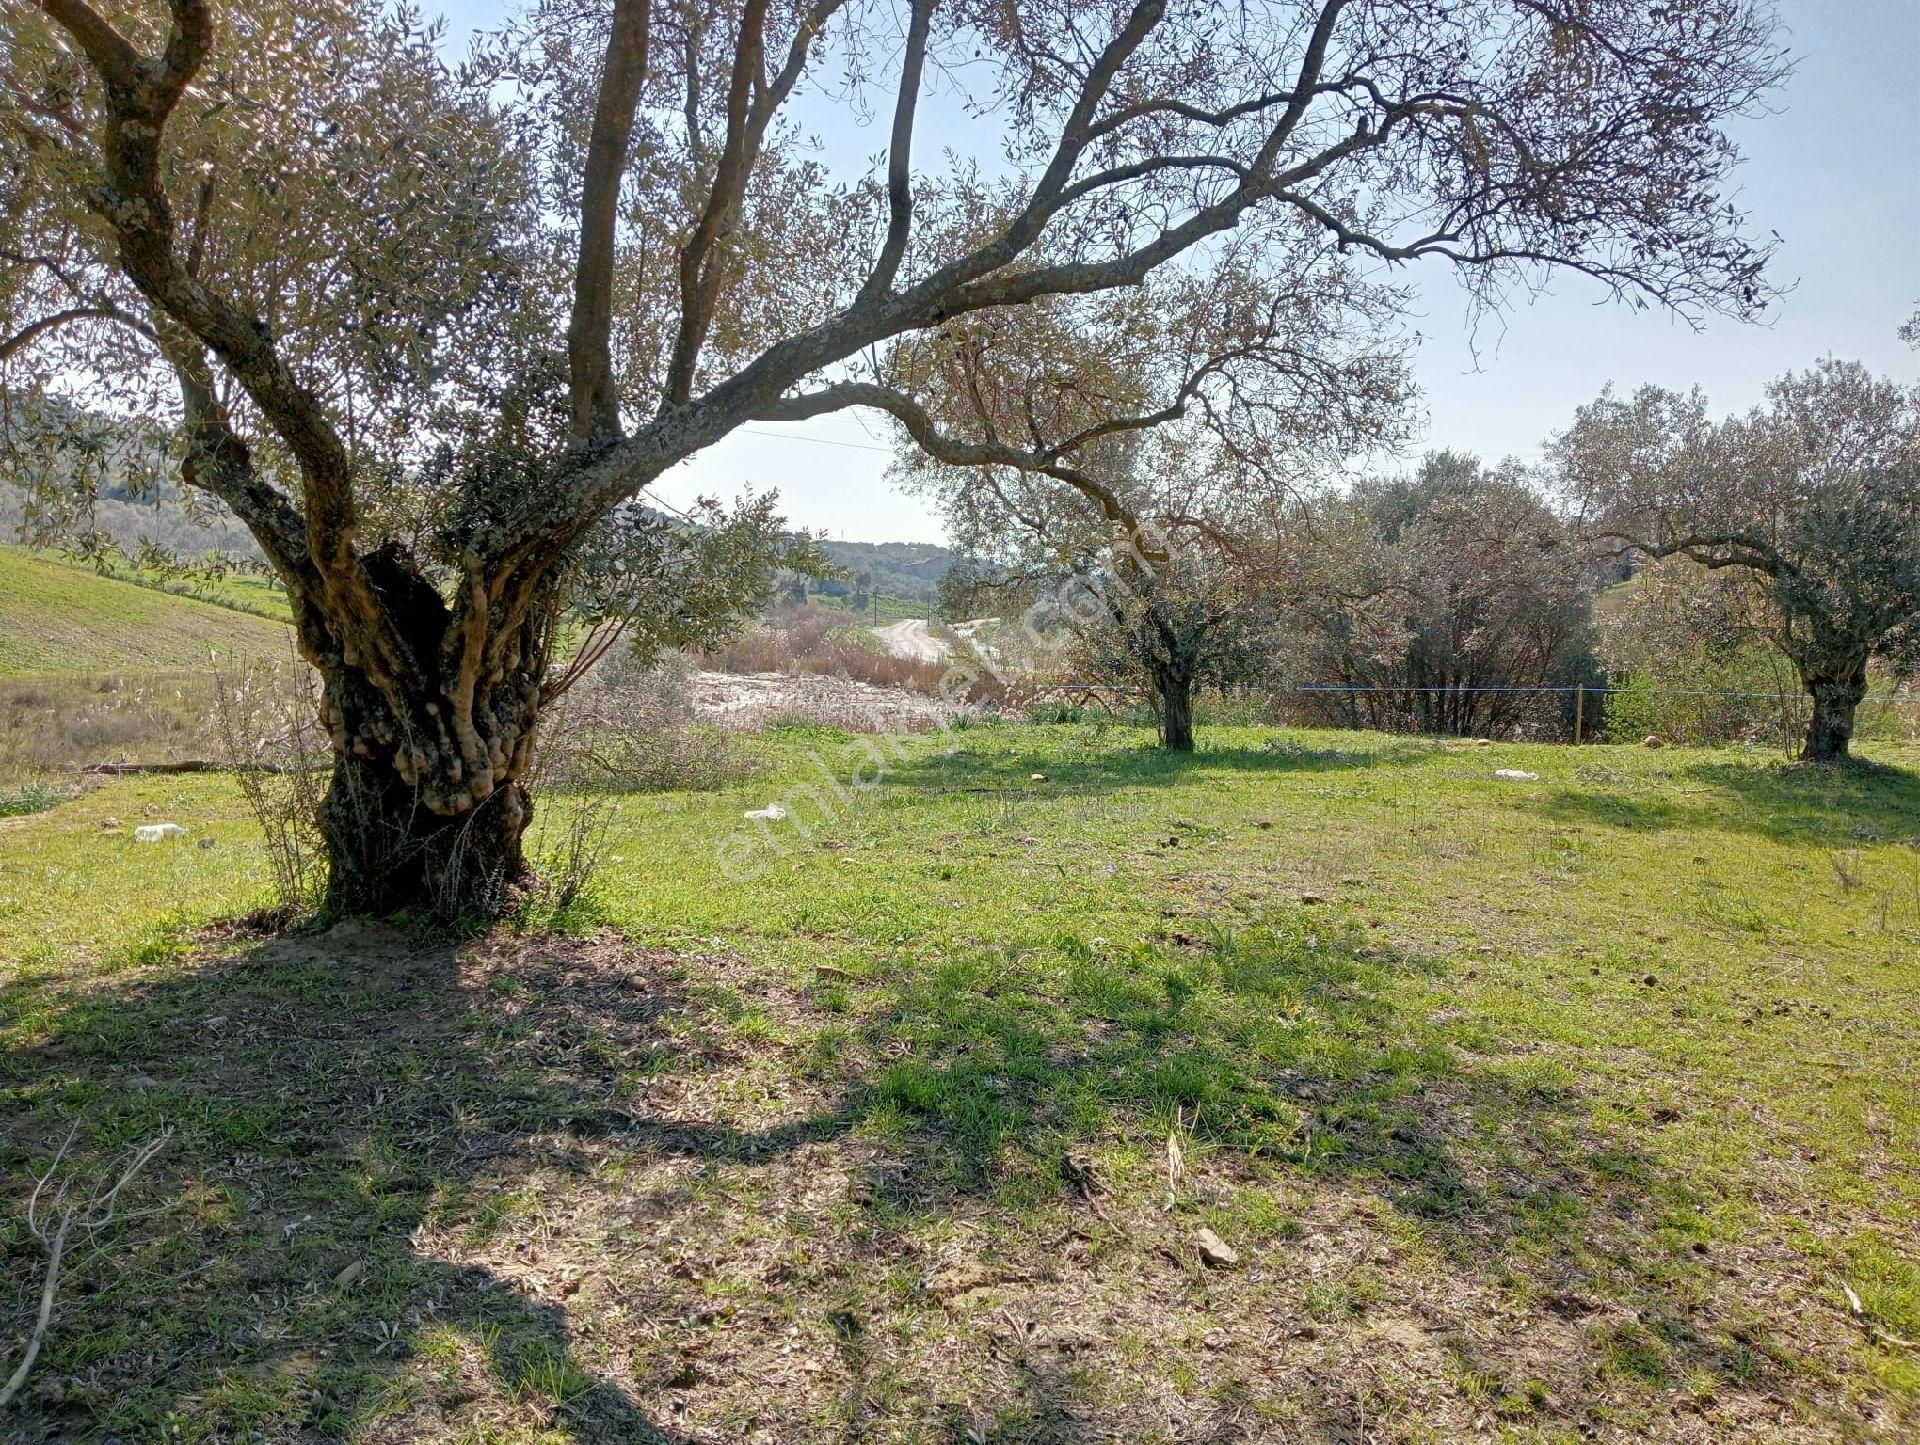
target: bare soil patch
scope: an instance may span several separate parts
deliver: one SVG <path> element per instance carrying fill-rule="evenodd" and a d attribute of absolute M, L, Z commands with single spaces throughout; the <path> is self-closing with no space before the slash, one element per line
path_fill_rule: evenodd
<path fill-rule="evenodd" d="M 797 721 L 863 733 L 913 733 L 933 730 L 956 711 L 929 694 L 825 675 L 762 672 L 742 674 L 704 671 L 692 673 L 688 686 L 696 714 L 720 726 L 737 731 L 762 731 L 777 723 Z"/>

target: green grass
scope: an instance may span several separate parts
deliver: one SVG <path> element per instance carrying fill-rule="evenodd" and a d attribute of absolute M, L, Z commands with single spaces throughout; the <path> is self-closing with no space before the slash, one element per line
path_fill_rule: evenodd
<path fill-rule="evenodd" d="M 1879 747 L 1876 766 L 1830 773 L 1734 751 L 1450 745 L 1358 734 L 1215 730 L 1192 759 L 1159 755 L 1128 729 L 1002 726 L 895 744 L 800 728 L 766 738 L 767 770 L 739 788 L 623 799 L 593 888 L 551 926 L 458 947 L 367 926 L 280 941 L 200 926 L 266 901 L 266 870 L 225 780 L 133 779 L 0 826 L 0 1159 L 10 1220 L 73 1119 L 82 1169 L 167 1126 L 177 1132 L 118 1223 L 78 1265 L 23 1420 L 46 1438 L 597 1440 L 710 1438 L 933 1440 L 1225 1439 L 1846 1440 L 1911 1438 L 1920 1414 L 1920 1112 L 1913 1084 L 1920 1031 L 1920 749 Z M 17 1334 L 37 1282 L 27 1240 L 0 1232 L 0 1353 Z M 100 832 L 100 816 L 180 820 L 195 836 L 145 848 Z M 1235 1269 L 1206 1269 L 1192 1243 L 1205 1226 L 1240 1252 Z M 761 835 L 740 814 L 778 797 L 791 815 Z M 550 847 L 568 806 L 544 808 Z"/>
<path fill-rule="evenodd" d="M 850 626 L 884 625 L 904 620 L 928 618 L 931 605 L 925 600 L 882 593 L 863 607 L 855 608 L 848 593 L 837 596 L 815 593 L 809 595 L 808 604 L 815 609 L 845 616 Z"/>
<path fill-rule="evenodd" d="M 16 547 L 0 545 L 0 675 L 204 669 L 213 661 L 225 666 L 244 656 L 276 661 L 290 655 L 289 629 L 266 615 L 274 595 L 257 579 L 227 579 L 209 586 L 221 595 L 222 603 L 172 593 L 144 580 L 103 576 L 86 567 Z"/>
<path fill-rule="evenodd" d="M 217 576 L 202 575 L 190 569 L 185 570 L 142 567 L 117 554 L 107 561 L 104 575 L 138 585 L 283 622 L 291 622 L 291 609 L 284 588 L 272 574 L 235 572 Z"/>
<path fill-rule="evenodd" d="M 17 817 L 48 810 L 71 797 L 70 790 L 37 784 L 27 784 L 12 788 L 0 787 L 0 819 Z"/>

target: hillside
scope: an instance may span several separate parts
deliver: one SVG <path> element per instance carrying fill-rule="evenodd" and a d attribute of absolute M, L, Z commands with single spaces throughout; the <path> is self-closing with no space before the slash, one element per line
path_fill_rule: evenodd
<path fill-rule="evenodd" d="M 288 655 L 288 628 L 265 617 L 95 573 L 89 569 L 15 547 L 0 547 L 0 674 L 194 669 L 242 656 L 276 658 Z"/>
<path fill-rule="evenodd" d="M 959 554 L 947 548 L 926 544 L 898 543 L 866 543 L 824 539 L 818 545 L 827 558 L 849 575 L 842 587 L 851 592 L 864 577 L 865 585 L 857 589 L 924 602 L 936 597 L 940 579 L 959 559 Z M 840 595 L 832 585 L 813 589 L 828 595 Z"/>

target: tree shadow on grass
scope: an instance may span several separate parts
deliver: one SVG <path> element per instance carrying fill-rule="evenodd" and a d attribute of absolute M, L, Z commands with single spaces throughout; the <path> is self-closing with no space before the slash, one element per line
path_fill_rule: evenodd
<path fill-rule="evenodd" d="M 1757 1334 L 1738 1342 L 1689 1323 L 1703 1271 L 1686 1249 L 1687 1190 L 1642 1153 L 1593 1129 L 1577 1089 L 1550 1070 L 1468 1059 L 1442 1027 L 1392 1004 L 1397 985 L 1436 966 L 1379 952 L 1320 918 L 1218 930 L 1201 946 L 1064 947 L 1042 958 L 985 949 L 882 982 L 825 974 L 800 988 L 740 960 L 640 950 L 617 939 L 498 938 L 456 952 L 376 930 L 233 944 L 225 954 L 81 996 L 4 1064 L 9 1208 L 75 1117 L 82 1165 L 171 1127 L 177 1134 L 133 1201 L 163 1212 L 129 1219 L 76 1267 L 18 1439 L 238 1437 L 669 1441 L 759 1429 L 776 1440 L 844 1438 L 909 1426 L 976 1441 L 1111 1439 L 1175 1406 L 1111 1391 L 1112 1353 L 1126 1331 L 1215 1318 L 1252 1332 L 1285 1300 L 1346 1340 L 1405 1278 L 1373 1279 L 1362 1259 L 1306 1284 L 1288 1271 L 1210 1276 L 1190 1251 L 1191 1229 L 1211 1219 L 1250 1252 L 1284 1259 L 1295 1226 L 1261 1198 L 1319 1191 L 1376 1203 L 1476 1290 L 1538 1296 L 1570 1320 L 1618 1314 L 1629 1334 L 1590 1346 L 1653 1389 L 1703 1374 L 1735 1391 L 1766 1388 L 1774 1365 Z M 1295 1374 L 1250 1381 L 1232 1373 L 1270 1349 L 1252 1336 L 1193 1360 L 1192 1438 L 1257 1438 L 1258 1410 L 1299 1406 L 1299 1438 L 1341 1439 L 1366 1390 L 1301 1356 Z M 4 1339 L 29 1317 L 35 1259 L 18 1232 L 5 1238 Z M 1128 1283 L 1094 1335 L 1071 1323 L 1115 1277 Z M 1168 1133 L 1186 1149 L 1174 1209 L 1158 1202 Z M 950 1279 L 958 1227 L 986 1284 Z M 1060 1320 L 999 1322 L 1051 1299 Z"/>
<path fill-rule="evenodd" d="M 1698 830 L 1744 833 L 1783 843 L 1846 847 L 1874 841 L 1903 841 L 1920 837 L 1920 773 L 1863 761 L 1839 767 L 1759 761 L 1738 763 L 1716 760 L 1687 764 L 1679 787 L 1664 779 L 1655 795 L 1616 788 L 1611 780 L 1597 779 L 1588 787 L 1555 791 L 1540 805 L 1550 819 L 1645 831 Z"/>
<path fill-rule="evenodd" d="M 928 790 L 1028 794 L 1117 792 L 1143 786 L 1190 785 L 1212 773 L 1235 777 L 1345 772 L 1416 764 L 1432 757 L 1440 745 L 1424 740 L 1381 736 L 1361 746 L 1315 746 L 1292 739 L 1278 739 L 1263 747 L 1201 745 L 1195 752 L 1183 753 L 1152 746 L 1130 748 L 1090 742 L 1082 748 L 975 748 L 961 731 L 947 748 L 928 751 L 895 763 L 885 774 L 886 785 Z M 1045 774 L 1045 784 L 1033 783 L 1035 773 Z"/>
<path fill-rule="evenodd" d="M 1192 1229 L 1204 1221 L 1284 1261 L 1298 1221 L 1262 1217 L 1265 1197 L 1318 1186 L 1380 1204 L 1455 1273 L 1522 1314 L 1531 1300 L 1574 1353 L 1533 1363 L 1565 1403 L 1594 1385 L 1581 1371 L 1664 1391 L 1687 1379 L 1757 1399 L 1792 1367 L 1753 1318 L 1722 1329 L 1700 1320 L 1700 1300 L 1713 1293 L 1705 1200 L 1624 1133 L 1597 1128 L 1571 1075 L 1527 1057 L 1474 1059 L 1445 1028 L 1390 1003 L 1404 979 L 1441 972 L 1434 961 L 1390 954 L 1325 917 L 1295 917 L 1228 930 L 1179 950 L 1071 948 L 1049 965 L 991 952 L 939 962 L 898 985 L 895 1005 L 865 1020 L 869 1057 L 886 1060 L 860 1079 L 855 1096 L 862 1118 L 901 1121 L 890 1163 L 894 1207 L 907 1217 L 977 1193 L 1012 1211 L 1061 1195 L 1153 1198 L 1129 1227 L 1147 1230 L 1146 1250 L 1178 1262 L 1189 1285 L 1209 1277 L 1191 1248 Z M 1289 1382 L 1295 1401 L 1318 1401 L 1296 1424 L 1305 1439 L 1365 1439 L 1368 1383 L 1308 1369 Z M 1434 1281 L 1374 1274 L 1362 1262 L 1316 1297 L 1310 1285 L 1292 1306 L 1339 1323 Z M 1158 1205 L 1170 1134 L 1187 1169 L 1206 1176 L 1189 1201 Z M 1478 1326 L 1444 1342 L 1457 1370 L 1493 1381 L 1524 1365 L 1494 1362 L 1463 1342 Z M 1069 1370 L 1042 1393 L 1055 1413 L 1099 1398 Z M 1514 1419 L 1534 1411 L 1518 1377 L 1501 1407 Z M 1133 1177 L 1104 1188 L 1102 1143 Z M 1059 1434 L 1006 1432 L 1005 1439 L 1081 1439 L 1063 1426 Z M 1142 1281 L 1148 1311 L 1170 1305 Z"/>
<path fill-rule="evenodd" d="M 83 995 L 57 1016 L 44 1040 L 11 1053 L 0 1072 L 9 1123 L 0 1152 L 10 1217 L 73 1119 L 81 1126 L 68 1167 L 101 1169 L 122 1148 L 170 1129 L 174 1136 L 131 1195 L 156 1214 L 114 1226 L 90 1268 L 71 1271 L 56 1328 L 11 1439 L 157 1438 L 172 1429 L 213 1437 L 423 1439 L 456 1434 L 461 1403 L 484 1401 L 497 1424 L 555 1440 L 669 1442 L 685 1438 L 638 1407 L 630 1390 L 584 1368 L 569 1329 L 565 1279 L 529 1281 L 511 1270 L 447 1261 L 419 1242 L 453 1230 L 476 1248 L 524 1202 L 533 1180 L 588 1176 L 615 1135 L 628 1156 L 748 1161 L 770 1157 L 839 1126 L 794 1119 L 761 1130 L 629 1110 L 636 1085 L 670 1067 L 694 1078 L 724 1063 L 711 1038 L 688 1026 L 687 971 L 699 962 L 601 941 L 503 939 L 471 950 L 415 945 L 391 930 L 348 925 L 322 936 L 240 943 L 205 966 Z M 5 1238 L 4 1340 L 24 1336 L 41 1270 L 30 1242 L 18 1230 Z M 398 1372 L 405 1359 L 425 1359 L 447 1388 L 425 1409 Z M 18 1016 L 25 987 L 0 996 L 0 1023 Z"/>

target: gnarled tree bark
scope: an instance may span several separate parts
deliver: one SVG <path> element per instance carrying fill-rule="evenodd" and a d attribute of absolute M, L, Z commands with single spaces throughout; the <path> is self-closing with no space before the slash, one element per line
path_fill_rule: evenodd
<path fill-rule="evenodd" d="M 335 771 L 320 819 L 329 859 L 328 911 L 386 914 L 413 908 L 447 919 L 489 917 L 499 912 L 528 874 L 521 839 L 533 813 L 524 780 L 533 757 L 547 674 L 556 604 L 551 581 L 535 581 L 516 618 L 493 634 L 506 645 L 487 646 L 480 629 L 453 611 L 403 550 L 389 545 L 362 559 L 380 605 L 408 651 L 400 679 L 371 671 L 360 646 L 340 644 L 310 622 L 303 648 L 322 674 L 324 719 L 333 745 Z"/>
<path fill-rule="evenodd" d="M 1867 693 L 1866 663 L 1863 658 L 1858 667 L 1836 674 L 1803 674 L 1802 680 L 1811 700 L 1812 710 L 1801 756 L 1804 761 L 1819 763 L 1847 762 L 1849 758 L 1857 708 Z"/>

